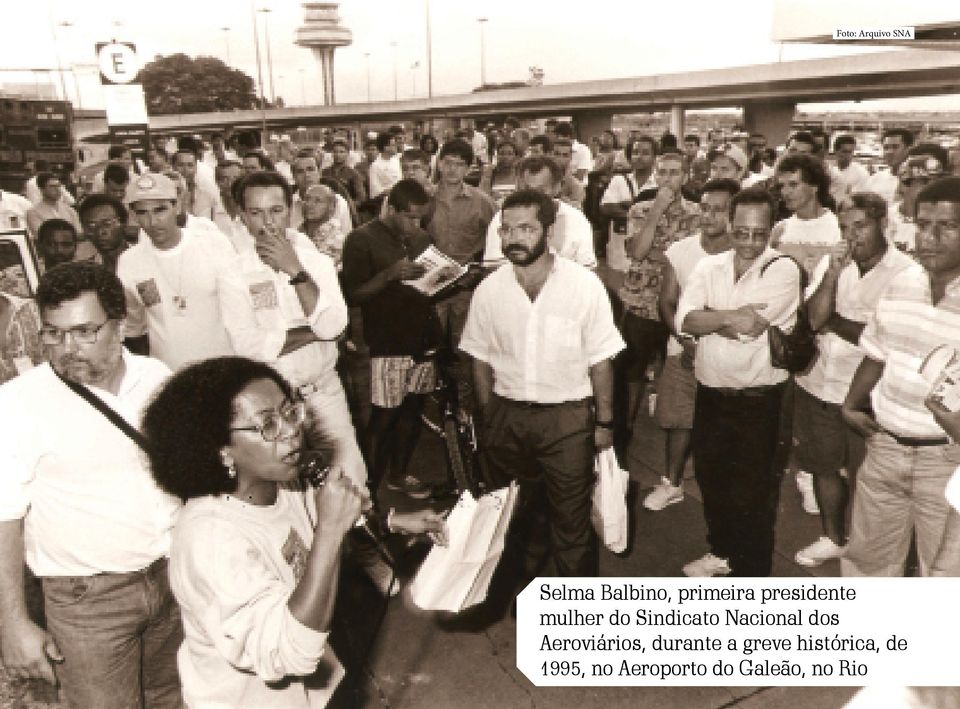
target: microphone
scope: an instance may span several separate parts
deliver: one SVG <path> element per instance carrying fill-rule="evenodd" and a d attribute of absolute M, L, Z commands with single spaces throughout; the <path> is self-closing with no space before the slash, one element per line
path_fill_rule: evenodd
<path fill-rule="evenodd" d="M 304 451 L 299 462 L 300 479 L 306 484 L 313 487 L 320 487 L 324 485 L 332 469 L 331 465 L 327 463 L 325 454 L 318 451 Z M 363 530 L 374 544 L 379 554 L 395 573 L 395 561 L 370 523 L 370 519 L 367 513 L 362 511 L 354 526 Z"/>

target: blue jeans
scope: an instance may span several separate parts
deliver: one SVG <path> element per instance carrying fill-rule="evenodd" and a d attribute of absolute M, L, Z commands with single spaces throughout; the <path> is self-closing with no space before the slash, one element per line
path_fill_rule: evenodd
<path fill-rule="evenodd" d="M 46 577 L 42 578 L 47 626 L 66 661 L 54 666 L 68 704 L 79 709 L 179 709 L 183 705 L 175 655 L 183 640 L 180 610 L 170 590 L 165 559 L 161 559 L 142 571 L 79 577 Z"/>
<path fill-rule="evenodd" d="M 960 462 L 960 446 L 950 445 L 915 447 L 901 445 L 885 432 L 878 432 L 868 440 L 866 458 L 857 474 L 847 551 L 841 561 L 842 576 L 902 577 L 911 539 L 915 535 L 921 575 L 926 576 L 939 548 L 950 507 L 944 496 L 945 486 Z"/>

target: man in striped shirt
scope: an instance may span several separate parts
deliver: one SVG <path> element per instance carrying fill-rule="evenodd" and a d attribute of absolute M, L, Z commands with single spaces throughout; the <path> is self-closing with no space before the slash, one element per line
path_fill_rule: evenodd
<path fill-rule="evenodd" d="M 849 543 L 842 565 L 843 575 L 901 576 L 911 539 L 915 532 L 921 574 L 927 575 L 940 545 L 949 508 L 943 493 L 947 482 L 960 460 L 960 446 L 952 442 L 924 403 L 931 388 L 918 369 L 930 351 L 942 344 L 960 349 L 960 178 L 947 178 L 930 184 L 916 197 L 917 259 L 921 265 L 903 270 L 883 294 L 859 341 L 865 356 L 855 374 L 841 411 L 845 421 L 867 439 L 867 457 L 857 476 Z"/>

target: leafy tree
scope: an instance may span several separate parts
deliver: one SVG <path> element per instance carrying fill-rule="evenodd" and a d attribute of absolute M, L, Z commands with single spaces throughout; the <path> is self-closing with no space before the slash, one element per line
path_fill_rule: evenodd
<path fill-rule="evenodd" d="M 253 79 L 241 71 L 230 67 L 217 58 L 201 56 L 193 58 L 181 53 L 159 57 L 142 68 L 139 78 L 144 88 L 148 114 L 153 115 L 224 111 L 256 108 L 260 105 L 255 93 Z"/>

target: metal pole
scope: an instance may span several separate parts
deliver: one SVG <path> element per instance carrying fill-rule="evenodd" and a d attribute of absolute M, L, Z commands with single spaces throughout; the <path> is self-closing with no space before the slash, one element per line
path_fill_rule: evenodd
<path fill-rule="evenodd" d="M 82 110 L 82 97 L 81 97 L 79 81 L 77 76 L 76 67 L 70 62 L 70 70 L 72 74 L 78 110 Z M 69 21 L 60 21 L 59 26 L 67 29 L 73 27 L 73 23 Z"/>
<path fill-rule="evenodd" d="M 371 102 L 371 83 L 370 76 L 371 78 L 370 69 L 370 52 L 365 52 L 364 54 L 366 61 L 366 73 L 367 95 L 367 103 Z"/>
<path fill-rule="evenodd" d="M 260 99 L 260 104 L 262 115 L 262 131 L 261 146 L 266 137 L 266 124 L 265 101 L 260 52 L 259 41 L 259 35 L 257 23 L 257 15 L 254 4 L 254 0 L 251 0 L 251 11 L 253 22 L 258 80 Z"/>
<path fill-rule="evenodd" d="M 486 86 L 485 48 L 485 25 L 488 19 L 484 17 L 482 17 L 477 20 L 480 25 L 480 51 L 481 87 Z"/>
<path fill-rule="evenodd" d="M 393 72 L 394 94 L 394 101 L 398 101 L 397 65 L 397 58 L 396 54 L 397 46 L 397 42 L 391 42 L 390 45 L 393 50 Z"/>
<path fill-rule="evenodd" d="M 229 34 L 231 27 L 221 27 L 220 29 L 224 32 L 224 36 L 226 52 L 226 62 L 228 66 L 231 64 L 230 47 Z"/>
<path fill-rule="evenodd" d="M 264 13 L 264 30 L 265 40 L 270 88 L 271 102 L 276 104 L 276 95 L 274 87 L 274 81 L 272 65 L 271 49 L 269 35 L 269 19 L 268 14 L 272 11 L 268 8 L 262 8 L 259 12 Z"/>
<path fill-rule="evenodd" d="M 56 59 L 57 71 L 59 76 L 62 93 L 62 100 L 67 101 L 68 99 L 65 80 L 62 65 L 58 39 L 56 31 L 56 24 L 53 17 L 52 5 L 50 8 L 50 20 L 51 32 L 53 40 Z"/>
<path fill-rule="evenodd" d="M 302 97 L 301 105 L 306 105 L 305 92 L 304 69 L 299 69 L 301 89 L 301 99 Z"/>
<path fill-rule="evenodd" d="M 431 26 L 430 0 L 426 0 L 426 44 L 427 66 L 428 88 L 428 97 L 432 98 L 433 94 L 432 89 L 432 49 Z"/>

